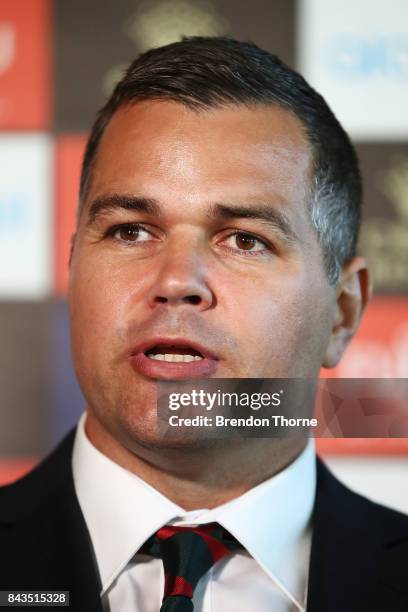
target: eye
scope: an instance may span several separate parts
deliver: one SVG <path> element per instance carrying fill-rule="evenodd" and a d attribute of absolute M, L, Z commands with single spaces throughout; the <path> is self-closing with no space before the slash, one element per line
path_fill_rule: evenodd
<path fill-rule="evenodd" d="M 244 252 L 248 254 L 254 254 L 260 252 L 264 252 L 269 249 L 268 245 L 262 240 L 251 234 L 244 232 L 235 232 L 226 237 L 224 242 L 231 250 Z"/>
<path fill-rule="evenodd" d="M 108 231 L 108 235 L 112 237 L 121 242 L 129 243 L 137 243 L 146 242 L 152 239 L 152 234 L 145 228 L 139 224 L 121 224 L 120 226 L 116 226 L 112 228 Z"/>

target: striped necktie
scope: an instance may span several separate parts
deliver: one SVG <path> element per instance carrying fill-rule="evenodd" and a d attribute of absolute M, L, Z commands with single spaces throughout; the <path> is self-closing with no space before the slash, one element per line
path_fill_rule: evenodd
<path fill-rule="evenodd" d="M 191 612 L 193 608 L 192 599 L 195 587 L 200 579 L 216 562 L 241 546 L 230 533 L 216 523 L 194 527 L 187 527 L 165 526 L 158 530 L 142 547 L 139 552 L 161 558 L 163 563 L 165 578 L 164 594 L 160 612 Z"/>

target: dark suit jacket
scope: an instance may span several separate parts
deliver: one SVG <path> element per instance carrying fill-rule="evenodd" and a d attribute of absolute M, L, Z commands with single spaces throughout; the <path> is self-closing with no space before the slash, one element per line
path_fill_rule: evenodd
<path fill-rule="evenodd" d="M 349 490 L 335 479 L 319 459 L 317 495 L 314 513 L 307 612 L 408 612 L 408 517 L 373 503 Z M 71 458 L 74 434 L 73 430 L 46 460 L 31 473 L 16 483 L 0 489 L 0 590 L 69 590 L 71 599 L 70 611 L 78 612 L 103 612 L 99 596 L 100 581 L 88 532 L 75 493 L 71 467 Z"/>

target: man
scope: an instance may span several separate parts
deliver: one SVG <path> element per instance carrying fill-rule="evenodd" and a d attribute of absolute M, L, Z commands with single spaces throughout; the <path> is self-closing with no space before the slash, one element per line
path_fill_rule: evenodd
<path fill-rule="evenodd" d="M 407 565 L 408 519 L 346 490 L 315 457 L 312 444 L 300 439 L 231 438 L 212 441 L 198 428 L 185 437 L 158 435 L 156 407 L 156 381 L 206 378 L 317 378 L 321 367 L 335 367 L 356 330 L 371 289 L 365 260 L 356 255 L 361 193 L 357 161 L 349 139 L 321 97 L 302 78 L 271 55 L 254 46 L 227 39 L 193 38 L 148 52 L 133 63 L 99 115 L 90 136 L 83 165 L 78 226 L 72 245 L 69 297 L 74 365 L 88 405 L 86 415 L 51 457 L 32 474 L 0 492 L 0 589 L 70 590 L 71 610 L 124 610 L 196 610 L 349 612 L 407 610 Z M 205 556 L 207 565 L 198 571 Z"/>

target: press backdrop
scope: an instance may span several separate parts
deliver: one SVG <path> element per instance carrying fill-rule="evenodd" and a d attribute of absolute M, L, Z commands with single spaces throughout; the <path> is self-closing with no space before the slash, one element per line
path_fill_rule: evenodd
<path fill-rule="evenodd" d="M 245 3 L 232 0 L 0 0 L 0 481 L 9 481 L 44 456 L 77 420 L 85 406 L 70 363 L 68 326 L 65 300 L 69 239 L 74 227 L 80 162 L 88 130 L 96 112 L 129 62 L 143 50 L 179 39 L 181 35 L 227 35 L 256 42 L 300 71 L 325 97 L 356 143 L 365 182 L 364 225 L 360 247 L 374 269 L 375 295 L 356 338 L 334 375 L 346 377 L 408 377 L 408 3 L 404 0 L 329 0 L 254 0 Z M 319 446 L 341 477 L 378 498 L 408 510 L 406 478 L 408 443 L 402 440 L 326 440 Z"/>

